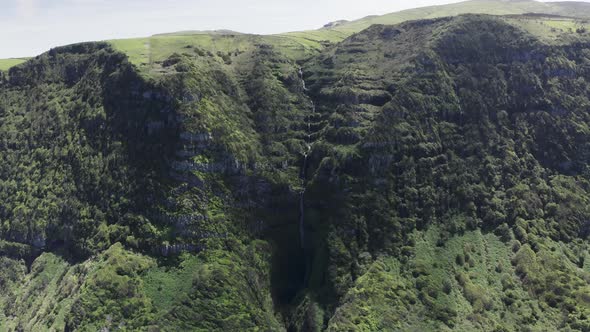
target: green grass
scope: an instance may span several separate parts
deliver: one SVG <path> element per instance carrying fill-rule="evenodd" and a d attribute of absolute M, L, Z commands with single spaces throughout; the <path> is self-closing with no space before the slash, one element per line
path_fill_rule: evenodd
<path fill-rule="evenodd" d="M 412 9 L 388 14 L 380 16 L 373 16 L 364 18 L 339 25 L 333 28 L 334 30 L 350 34 L 360 31 L 374 24 L 397 24 L 405 21 L 412 20 L 436 18 L 448 16 L 454 16 L 467 13 L 476 14 L 505 15 L 515 15 L 529 13 L 536 13 L 558 15 L 582 17 L 586 17 L 590 16 L 590 6 L 586 5 L 579 5 L 579 7 L 572 11 L 571 6 L 557 3 L 543 3 L 535 1 L 502 1 L 475 0 L 439 6 L 434 6 Z"/>
<path fill-rule="evenodd" d="M 589 36 L 587 31 L 590 27 L 590 22 L 573 18 L 562 17 L 536 16 L 509 16 L 502 18 L 508 23 L 518 27 L 528 32 L 534 36 L 547 43 L 560 44 L 570 43 L 574 39 L 584 38 Z"/>
<path fill-rule="evenodd" d="M 149 63 L 150 55 L 150 49 L 149 38 L 137 38 L 133 39 L 128 39 L 112 40 L 111 43 L 115 48 L 120 50 L 127 54 L 131 62 L 135 64 L 140 65 Z"/>
<path fill-rule="evenodd" d="M 27 62 L 27 58 L 11 58 L 9 59 L 0 59 L 0 71 L 6 71 L 10 68 L 25 62 L 26 60 Z"/>
<path fill-rule="evenodd" d="M 233 57 L 252 51 L 259 44 L 271 45 L 278 51 L 292 59 L 300 59 L 308 57 L 319 52 L 323 47 L 322 42 L 324 37 L 306 37 L 306 33 L 298 33 L 266 36 L 242 34 L 200 33 L 179 33 L 175 34 L 158 35 L 147 38 L 114 40 L 109 42 L 117 49 L 128 55 L 132 63 L 144 69 L 150 69 L 176 53 L 181 54 L 196 55 L 203 52 L 215 55 L 220 54 L 229 54 Z M 336 37 L 331 40 L 338 40 Z"/>

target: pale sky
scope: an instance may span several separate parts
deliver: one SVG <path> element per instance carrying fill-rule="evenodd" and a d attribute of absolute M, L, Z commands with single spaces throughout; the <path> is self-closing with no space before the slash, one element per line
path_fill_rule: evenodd
<path fill-rule="evenodd" d="M 248 33 L 267 34 L 318 28 L 331 21 L 342 19 L 357 19 L 368 15 L 388 13 L 410 8 L 457 2 L 460 0 L 0 0 L 0 58 L 27 56 L 37 55 L 53 47 L 77 42 L 120 38 L 143 37 L 159 33 L 187 30 L 204 30 L 227 29 Z"/>

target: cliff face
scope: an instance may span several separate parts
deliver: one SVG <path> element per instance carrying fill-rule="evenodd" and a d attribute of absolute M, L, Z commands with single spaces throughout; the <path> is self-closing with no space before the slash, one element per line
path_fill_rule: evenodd
<path fill-rule="evenodd" d="M 132 226 L 125 219 L 144 212 L 158 190 L 153 181 L 162 171 L 174 143 L 175 124 L 169 123 L 147 132 L 150 124 L 167 122 L 173 109 L 170 96 L 142 80 L 121 54 L 114 52 L 105 44 L 85 44 L 54 50 L 10 71 L 9 79 L 2 88 L 2 194 L 2 238 L 8 247 L 23 247 L 27 252 L 60 248 L 72 249 L 73 255 L 82 257 L 107 248 L 110 236 L 120 237 L 114 241 L 121 241 Z"/>
<path fill-rule="evenodd" d="M 530 317 L 530 326 L 546 326 L 548 317 L 574 329 L 584 329 L 588 302 L 571 298 L 587 291 L 587 272 L 584 268 L 588 237 L 586 164 L 587 100 L 586 44 L 548 47 L 513 26 L 486 17 L 468 16 L 459 18 L 412 22 L 393 27 L 375 26 L 343 42 L 309 65 L 311 88 L 326 122 L 313 164 L 315 174 L 310 207 L 319 218 L 309 222 L 322 255 L 316 255 L 316 286 L 345 302 L 330 320 L 329 329 L 337 330 L 350 328 L 387 329 L 492 329 L 496 326 L 517 330 L 524 323 L 518 317 Z M 554 285 L 565 293 L 556 296 Z M 330 202 L 324 197 L 339 197 Z M 368 314 L 357 313 L 366 307 Z"/>
<path fill-rule="evenodd" d="M 590 54 L 584 40 L 550 46 L 502 19 L 483 16 L 464 16 L 371 27 L 299 64 L 263 42 L 234 55 L 175 54 L 158 66 L 156 75 L 144 75 L 106 44 L 83 44 L 55 49 L 11 70 L 0 85 L 0 198 L 0 299 L 0 324 L 10 330 L 139 330 L 453 330 L 589 329 L 590 305 L 588 238 L 590 231 L 588 162 Z"/>
<path fill-rule="evenodd" d="M 288 234 L 280 245 L 299 248 L 297 235 L 299 151 L 303 146 L 302 120 L 306 99 L 301 93 L 297 67 L 262 45 L 250 54 L 236 71 L 214 57 L 191 58 L 175 54 L 162 66 L 158 79 L 145 79 L 124 57 L 105 44 L 81 44 L 53 50 L 11 70 L 2 85 L 0 109 L 2 116 L 2 206 L 1 249 L 8 266 L 4 275 L 6 305 L 15 300 L 19 305 L 4 308 L 12 329 L 79 328 L 90 329 L 123 324 L 132 330 L 186 309 L 189 316 L 209 313 L 215 317 L 189 322 L 171 317 L 170 326 L 219 327 L 276 326 L 270 295 L 270 244 L 251 242 L 258 238 L 266 238 L 273 228 Z M 48 297 L 34 303 L 50 311 L 29 322 L 25 318 L 32 308 L 28 286 L 18 287 L 23 281 L 38 275 L 23 274 L 18 259 L 23 259 L 35 269 L 58 268 L 76 281 L 64 280 L 48 271 L 46 276 L 59 290 L 44 289 Z M 155 304 L 161 293 L 170 297 L 163 308 Z M 181 282 L 186 298 L 199 291 L 207 293 L 189 298 L 178 299 Z M 192 262 L 190 271 L 181 269 L 184 261 Z M 157 265 L 152 257 L 172 260 Z M 174 266 L 178 272 L 164 272 L 167 265 Z M 194 275 L 197 262 L 203 276 Z M 63 287 L 75 289 L 59 295 Z M 64 296 L 56 301 L 48 294 Z M 202 281 L 193 289 L 194 278 Z M 121 300 L 127 293 L 132 302 Z M 206 259 L 216 266 L 207 267 Z M 227 306 L 227 315 L 219 306 Z M 138 256 L 125 250 L 141 252 Z M 62 313 L 55 317 L 58 306 Z"/>

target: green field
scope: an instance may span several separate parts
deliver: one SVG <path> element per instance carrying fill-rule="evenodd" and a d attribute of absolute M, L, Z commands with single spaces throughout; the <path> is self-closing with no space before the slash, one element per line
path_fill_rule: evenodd
<path fill-rule="evenodd" d="M 114 40 L 110 41 L 115 48 L 127 54 L 132 63 L 141 67 L 156 65 L 175 53 L 192 55 L 219 54 L 236 56 L 254 49 L 256 45 L 261 44 L 272 45 L 277 50 L 293 59 L 302 59 L 315 54 L 323 48 L 321 36 L 304 33 L 294 33 L 275 35 L 254 35 L 231 33 L 182 33 L 159 35 L 146 38 Z M 338 38 L 331 38 L 332 40 L 337 42 Z"/>
<path fill-rule="evenodd" d="M 586 18 L 590 16 L 590 5 L 582 3 L 577 4 L 574 10 L 571 5 L 566 5 L 557 2 L 553 3 L 545 3 L 534 1 L 502 1 L 475 0 L 439 6 L 435 6 L 412 9 L 379 16 L 371 16 L 336 26 L 333 30 L 351 34 L 362 30 L 374 24 L 395 24 L 411 20 L 428 19 L 465 14 L 516 15 L 533 13 L 568 16 L 582 18 Z"/>
<path fill-rule="evenodd" d="M 28 59 L 24 58 L 13 58 L 9 59 L 0 59 L 0 71 L 5 71 L 11 68 L 12 67 L 22 63 L 26 61 Z"/>

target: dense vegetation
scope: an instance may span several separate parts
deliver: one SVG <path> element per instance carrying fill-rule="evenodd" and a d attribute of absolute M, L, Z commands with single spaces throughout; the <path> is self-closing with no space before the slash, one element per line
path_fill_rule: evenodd
<path fill-rule="evenodd" d="M 587 51 L 584 43 L 562 47 L 548 46 L 500 20 L 471 16 L 390 26 L 375 26 L 338 45 L 310 66 L 314 72 L 312 90 L 321 103 L 327 121 L 315 149 L 314 209 L 317 219 L 310 221 L 317 239 L 316 286 L 344 302 L 328 325 L 331 330 L 455 328 L 459 330 L 536 328 L 588 330 L 588 316 L 588 182 L 586 145 L 588 140 Z M 430 317 L 433 323 L 420 320 L 422 316 Z M 339 197 L 327 202 L 322 197 Z M 364 307 L 369 315 L 358 314 Z"/>
<path fill-rule="evenodd" d="M 139 67 L 106 43 L 88 43 L 54 49 L 0 75 L 0 329 L 10 331 L 93 331 L 97 330 L 150 331 L 220 330 L 275 331 L 373 331 L 410 330 L 503 331 L 590 330 L 590 170 L 590 51 L 590 41 L 582 30 L 555 43 L 530 32 L 518 18 L 467 16 L 372 26 L 303 60 L 272 40 L 249 36 L 236 37 L 237 50 L 214 52 L 192 40 Z"/>
<path fill-rule="evenodd" d="M 232 329 L 266 326 L 273 330 L 281 329 L 271 298 L 271 288 L 291 295 L 300 285 L 297 273 L 292 276 L 293 266 L 271 258 L 272 244 L 254 240 L 261 237 L 286 251 L 283 255 L 292 259 L 287 251 L 300 246 L 297 231 L 300 152 L 305 134 L 302 122 L 308 107 L 295 64 L 274 51 L 270 45 L 259 45 L 230 65 L 225 56 L 196 51 L 196 56 L 173 54 L 161 66 L 158 80 L 147 80 L 119 53 L 106 44 L 81 44 L 53 50 L 9 71 L 3 78 L 0 109 L 2 116 L 2 204 L 1 251 L 6 268 L 2 270 L 3 324 L 11 329 L 40 330 L 47 329 L 92 330 L 119 326 L 131 330 L 160 324 L 170 329 Z M 43 292 L 46 296 L 32 298 L 34 292 Z M 26 273 L 27 264 L 36 272 Z"/>

